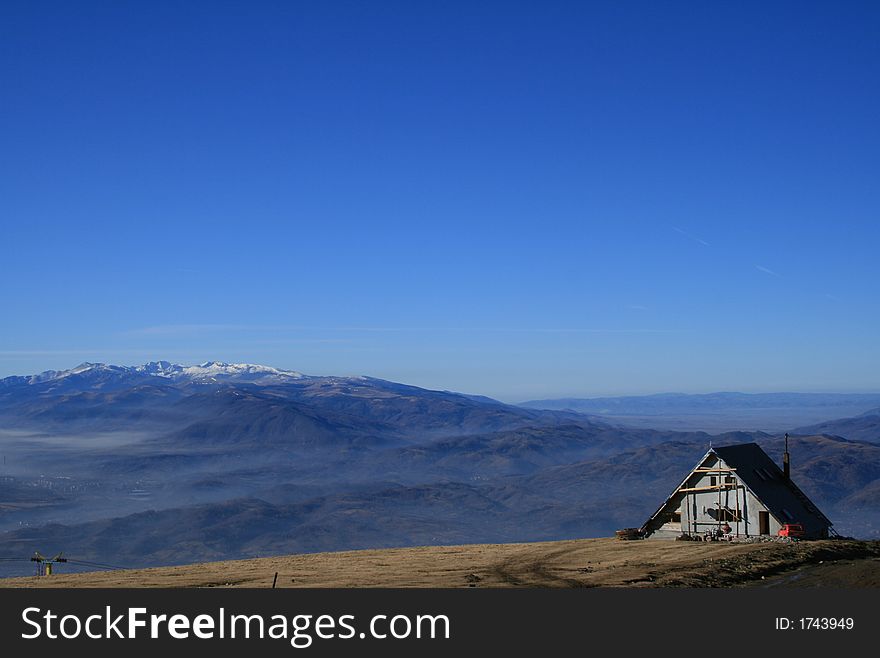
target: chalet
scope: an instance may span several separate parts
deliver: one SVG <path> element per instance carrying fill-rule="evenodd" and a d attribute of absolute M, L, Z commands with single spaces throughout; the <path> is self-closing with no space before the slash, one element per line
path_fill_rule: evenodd
<path fill-rule="evenodd" d="M 782 470 L 756 443 L 750 443 L 710 448 L 691 471 L 641 529 L 642 535 L 649 538 L 677 538 L 681 536 L 701 537 L 707 533 L 729 527 L 729 534 L 736 536 L 776 535 L 784 524 L 802 524 L 805 538 L 827 538 L 831 529 L 831 522 L 790 479 L 787 438 Z"/>

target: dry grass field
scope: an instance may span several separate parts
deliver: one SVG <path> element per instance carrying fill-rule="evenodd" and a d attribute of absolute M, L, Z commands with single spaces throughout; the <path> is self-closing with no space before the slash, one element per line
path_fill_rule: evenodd
<path fill-rule="evenodd" d="M 621 541 L 609 538 L 536 543 L 459 545 L 309 554 L 147 569 L 7 579 L 0 579 L 0 587 L 270 587 L 277 571 L 277 587 L 413 587 L 436 588 L 483 587 L 724 587 L 752 584 L 821 584 L 825 567 L 837 585 L 880 586 L 877 576 L 865 578 L 865 574 L 880 574 L 880 542 L 834 540 L 785 544 L 771 542 L 752 544 L 657 541 Z M 801 569 L 810 574 L 803 583 L 790 576 Z"/>

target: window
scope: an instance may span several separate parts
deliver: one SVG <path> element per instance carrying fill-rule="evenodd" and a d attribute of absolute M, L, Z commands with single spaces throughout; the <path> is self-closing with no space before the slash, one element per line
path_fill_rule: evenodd
<path fill-rule="evenodd" d="M 710 476 L 710 486 L 716 486 L 717 482 L 717 480 L 716 476 Z"/>
<path fill-rule="evenodd" d="M 730 475 L 726 476 L 725 475 L 724 482 L 727 484 L 735 484 L 736 480 L 734 476 Z"/>
<path fill-rule="evenodd" d="M 768 478 L 762 469 L 754 468 L 754 473 L 762 480 L 766 481 Z"/>
<path fill-rule="evenodd" d="M 789 521 L 793 521 L 794 519 L 793 515 L 786 509 L 782 507 L 781 511 L 784 517 Z"/>

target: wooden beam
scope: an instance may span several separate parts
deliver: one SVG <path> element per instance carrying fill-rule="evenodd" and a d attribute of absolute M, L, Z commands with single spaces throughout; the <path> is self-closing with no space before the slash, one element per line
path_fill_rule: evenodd
<path fill-rule="evenodd" d="M 732 489 L 741 486 L 737 483 L 721 483 L 723 484 L 702 487 L 684 488 L 679 488 L 676 492 L 687 492 L 710 491 L 725 489 Z"/>

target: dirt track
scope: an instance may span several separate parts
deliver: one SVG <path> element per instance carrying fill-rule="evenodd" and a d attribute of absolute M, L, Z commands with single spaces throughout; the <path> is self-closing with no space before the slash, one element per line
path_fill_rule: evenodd
<path fill-rule="evenodd" d="M 811 577 L 804 584 L 823 584 L 817 565 L 837 565 L 835 572 L 838 586 L 849 579 L 850 585 L 877 586 L 877 580 L 865 579 L 859 575 L 880 570 L 880 542 L 834 540 L 788 544 L 769 543 L 742 544 L 660 541 L 623 541 L 607 538 L 540 543 L 427 547 L 297 555 L 162 568 L 69 575 L 59 574 L 46 578 L 0 579 L 1 587 L 271 587 L 274 574 L 278 572 L 277 587 L 720 587 L 758 583 L 798 569 L 810 569 Z"/>

